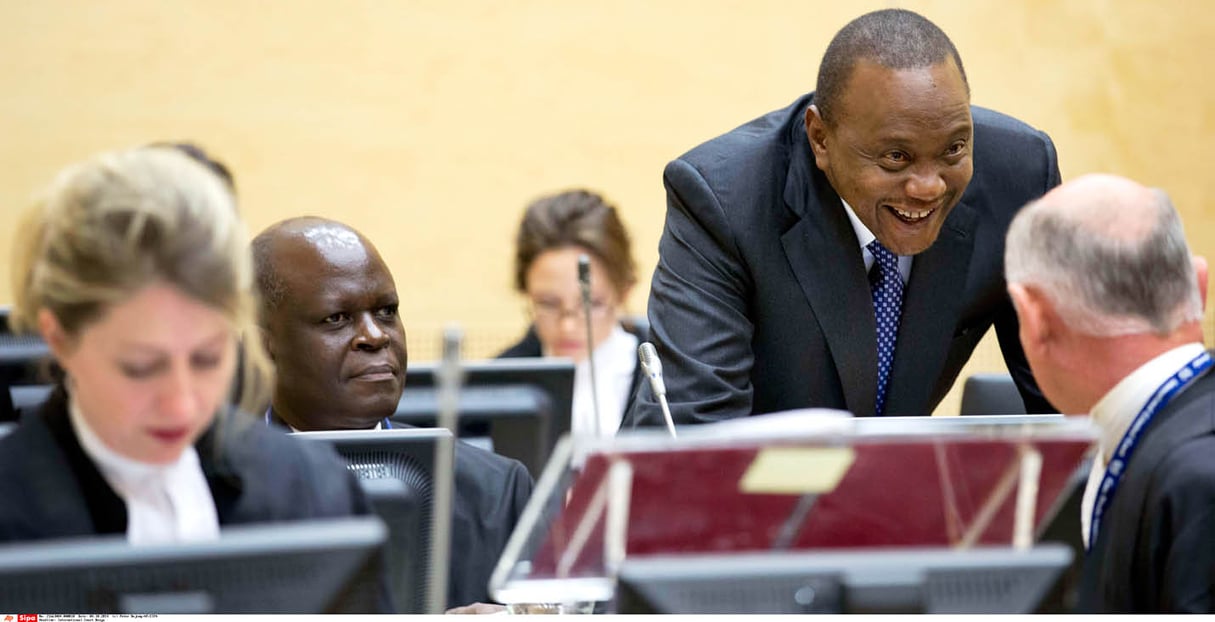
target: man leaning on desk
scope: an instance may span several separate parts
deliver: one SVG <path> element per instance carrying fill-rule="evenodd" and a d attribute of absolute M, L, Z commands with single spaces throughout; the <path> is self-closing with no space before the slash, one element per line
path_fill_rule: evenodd
<path fill-rule="evenodd" d="M 649 302 L 652 337 L 663 365 L 671 410 L 676 423 L 704 422 L 805 407 L 841 408 L 858 415 L 928 415 L 946 394 L 983 334 L 994 324 L 1008 368 L 1030 412 L 1056 412 L 1036 387 L 1017 338 L 1017 320 L 1004 286 L 1002 263 L 1005 230 L 1018 209 L 1060 183 L 1054 146 L 1047 135 L 1003 114 L 970 105 L 969 89 L 961 59 L 948 37 L 935 25 L 913 12 L 889 9 L 862 15 L 836 34 L 821 61 L 815 92 L 689 151 L 666 166 L 667 216 Z M 623 425 L 662 425 L 661 413 L 650 387 L 643 386 Z"/>

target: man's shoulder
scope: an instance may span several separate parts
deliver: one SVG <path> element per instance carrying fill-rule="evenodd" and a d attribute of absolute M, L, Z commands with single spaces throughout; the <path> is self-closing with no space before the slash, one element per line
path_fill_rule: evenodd
<path fill-rule="evenodd" d="M 242 467 L 274 473 L 282 472 L 297 473 L 306 471 L 311 476 L 327 473 L 344 474 L 345 464 L 328 443 L 305 442 L 293 437 L 281 427 L 263 425 L 255 420 L 233 419 L 222 423 L 232 429 L 226 430 L 228 455 Z M 285 465 L 291 467 L 286 470 L 277 468 Z"/>
<path fill-rule="evenodd" d="M 976 149 L 983 150 L 988 149 L 1002 153 L 1007 153 L 1009 149 L 1016 149 L 1020 148 L 1041 151 L 1053 148 L 1049 136 L 1044 132 L 1012 116 L 990 109 L 978 106 L 971 106 L 974 125 Z"/>
<path fill-rule="evenodd" d="M 1136 455 L 1143 451 L 1148 461 L 1141 466 L 1150 474 L 1153 487 L 1165 494 L 1175 493 L 1188 494 L 1201 490 L 1215 500 L 1215 374 L 1207 374 L 1163 410 L 1157 417 L 1163 419 L 1149 427 L 1143 442 L 1144 447 L 1136 451 Z M 1130 466 L 1136 467 L 1134 458 Z"/>
<path fill-rule="evenodd" d="M 689 164 L 703 173 L 707 171 L 735 172 L 750 165 L 767 165 L 771 159 L 781 157 L 788 149 L 794 135 L 793 127 L 804 123 L 803 118 L 806 108 L 812 100 L 812 93 L 800 97 L 790 105 L 755 118 L 727 132 L 710 139 L 690 149 L 668 165 L 668 170 L 679 162 Z"/>
<path fill-rule="evenodd" d="M 458 479 L 467 479 L 492 488 L 501 483 L 507 483 L 521 477 L 530 480 L 530 474 L 521 462 L 464 442 L 456 443 L 455 461 L 456 475 Z"/>
<path fill-rule="evenodd" d="M 972 117 L 976 128 L 981 128 L 1018 134 L 1041 135 L 1041 131 L 1025 122 L 1010 115 L 983 106 L 971 105 Z"/>

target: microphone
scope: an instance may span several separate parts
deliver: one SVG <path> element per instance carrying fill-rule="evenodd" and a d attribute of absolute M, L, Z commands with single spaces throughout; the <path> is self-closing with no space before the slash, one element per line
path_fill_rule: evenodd
<path fill-rule="evenodd" d="M 583 253 L 578 256 L 578 274 L 586 331 L 587 364 L 589 369 L 593 405 L 594 425 L 593 436 L 599 437 L 601 433 L 601 416 L 598 395 L 597 379 L 593 355 L 594 348 L 591 315 L 592 308 L 591 297 L 591 291 L 590 260 L 587 254 Z"/>
<path fill-rule="evenodd" d="M 668 431 L 672 438 L 677 438 L 676 432 L 666 396 L 666 390 L 661 363 L 652 342 L 643 342 L 638 349 L 638 354 L 643 373 L 648 379 L 652 389 L 660 404 Z"/>

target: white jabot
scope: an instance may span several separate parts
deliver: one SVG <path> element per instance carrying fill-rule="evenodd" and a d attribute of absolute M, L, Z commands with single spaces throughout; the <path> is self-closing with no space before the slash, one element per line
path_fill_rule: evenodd
<path fill-rule="evenodd" d="M 1180 346 L 1162 354 L 1144 364 L 1123 379 L 1094 405 L 1090 414 L 1100 430 L 1099 451 L 1094 460 L 1082 499 L 1081 517 L 1083 542 L 1089 546 L 1090 523 L 1097 490 L 1103 480 L 1110 457 L 1135 417 L 1162 383 L 1193 359 L 1203 352 L 1204 346 L 1200 342 Z"/>
<path fill-rule="evenodd" d="M 607 338 L 592 353 L 599 387 L 600 422 L 599 437 L 613 437 L 619 428 L 632 387 L 633 375 L 637 360 L 638 339 L 617 324 Z M 595 427 L 594 401 L 588 359 L 577 364 L 575 370 L 571 427 L 571 433 L 575 435 L 585 435 L 593 432 Z"/>
<path fill-rule="evenodd" d="M 859 219 L 850 205 L 841 198 L 842 203 L 851 223 L 861 248 L 866 274 L 871 269 L 875 259 L 867 246 L 877 238 Z M 904 285 L 908 282 L 914 256 L 906 255 L 897 255 L 899 270 Z"/>
<path fill-rule="evenodd" d="M 127 506 L 127 539 L 133 544 L 150 544 L 215 539 L 219 538 L 219 523 L 215 504 L 194 447 L 188 446 L 176 462 L 163 465 L 149 464 L 127 458 L 108 448 L 87 423 L 74 399 L 69 397 L 70 420 L 84 452 L 93 460 L 101 474 Z"/>

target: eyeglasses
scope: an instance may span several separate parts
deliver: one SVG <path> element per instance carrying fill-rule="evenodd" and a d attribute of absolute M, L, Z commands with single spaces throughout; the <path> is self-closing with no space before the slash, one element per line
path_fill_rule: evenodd
<path fill-rule="evenodd" d="M 565 307 L 560 301 L 549 299 L 531 299 L 530 304 L 532 315 L 538 321 L 557 323 L 563 321 L 568 315 L 577 320 L 584 320 L 583 306 L 579 304 L 570 309 Z M 615 304 L 602 300 L 596 300 L 592 299 L 590 307 L 591 319 L 596 322 L 608 318 L 614 309 Z"/>

